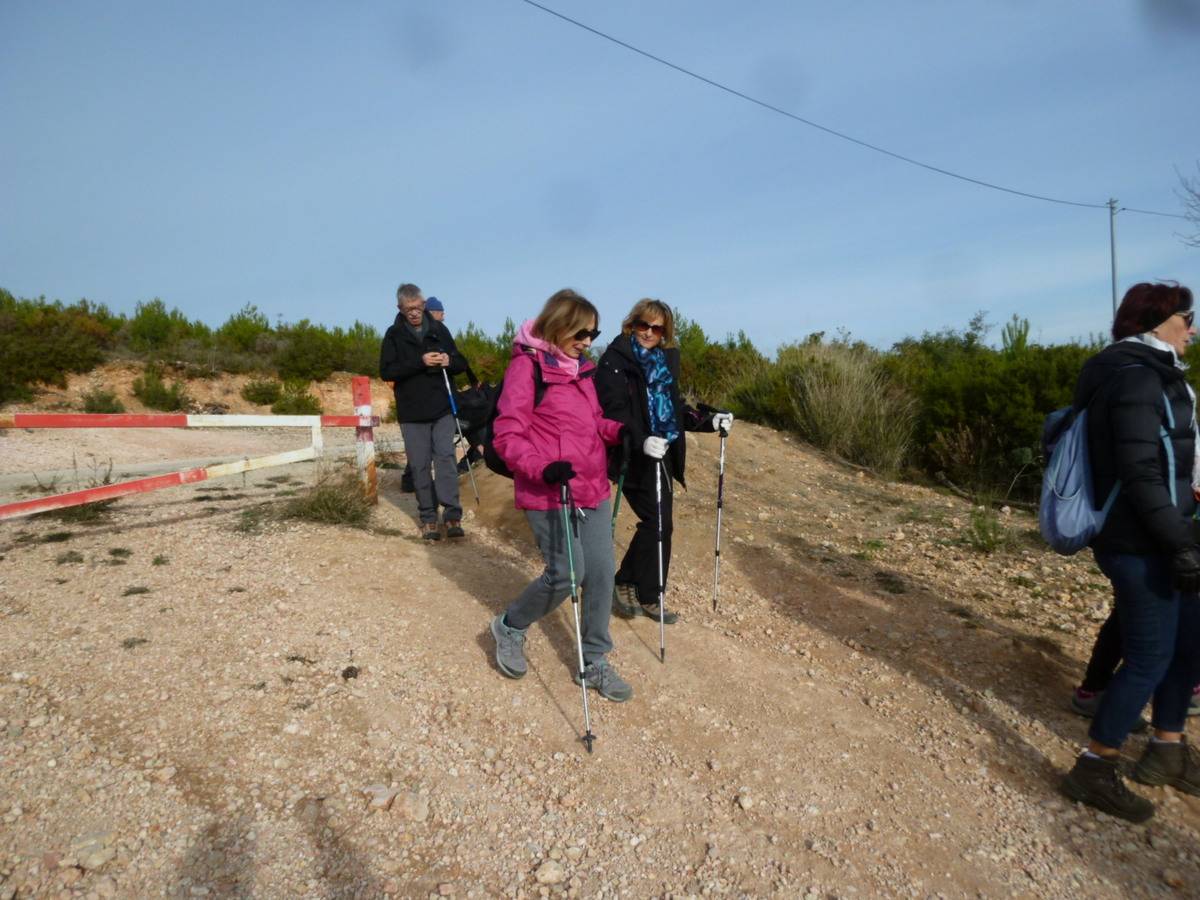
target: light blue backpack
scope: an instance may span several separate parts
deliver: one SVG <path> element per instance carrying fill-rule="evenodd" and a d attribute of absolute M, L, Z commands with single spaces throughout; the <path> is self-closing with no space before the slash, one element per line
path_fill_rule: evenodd
<path fill-rule="evenodd" d="M 1040 534 L 1054 550 L 1063 555 L 1072 555 L 1087 546 L 1102 529 L 1122 484 L 1118 479 L 1100 509 L 1095 504 L 1091 464 L 1088 449 L 1087 409 L 1078 411 L 1066 406 L 1047 415 L 1043 429 L 1043 450 L 1049 461 L 1043 476 L 1039 517 Z M 1175 458 L 1169 432 L 1175 425 L 1170 399 L 1163 392 L 1167 425 L 1160 425 L 1160 437 L 1165 449 L 1168 466 L 1167 477 L 1172 503 L 1176 503 Z"/>

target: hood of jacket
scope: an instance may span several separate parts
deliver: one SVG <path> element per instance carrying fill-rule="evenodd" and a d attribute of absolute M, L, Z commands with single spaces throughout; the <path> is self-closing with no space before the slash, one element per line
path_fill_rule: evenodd
<path fill-rule="evenodd" d="M 1080 409 L 1086 407 L 1099 388 L 1109 381 L 1119 369 L 1129 366 L 1144 366 L 1155 371 L 1163 381 L 1164 386 L 1184 379 L 1184 372 L 1176 363 L 1176 357 L 1172 349 L 1161 349 L 1146 342 L 1131 340 L 1121 340 L 1110 345 L 1087 361 L 1082 369 L 1077 388 L 1074 405 Z"/>
<path fill-rule="evenodd" d="M 531 319 L 523 323 L 513 341 L 512 358 L 532 353 L 541 370 L 543 379 L 547 383 L 565 383 L 575 380 L 582 374 L 594 368 L 594 364 L 586 358 L 571 358 L 556 345 L 533 335 L 532 328 L 535 320 Z"/>

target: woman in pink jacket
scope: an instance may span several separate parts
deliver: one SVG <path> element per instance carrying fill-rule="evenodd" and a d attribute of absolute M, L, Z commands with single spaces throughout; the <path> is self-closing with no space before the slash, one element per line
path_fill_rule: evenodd
<path fill-rule="evenodd" d="M 552 295 L 538 317 L 525 323 L 516 336 L 493 427 L 494 449 L 513 473 L 516 507 L 524 511 L 545 562 L 545 569 L 491 625 L 499 670 L 510 678 L 521 678 L 528 670 L 523 648 L 529 626 L 557 608 L 570 594 L 570 582 L 559 486 L 569 482 L 577 512 L 578 535 L 572 537 L 576 581 L 583 588 L 581 631 L 586 683 L 611 701 L 624 701 L 632 697 L 632 689 L 605 658 L 612 648 L 609 625 L 615 568 L 610 527 L 610 486 L 607 476 L 606 447 L 621 444 L 622 424 L 603 417 L 594 386 L 595 366 L 585 355 L 598 334 L 598 312 L 590 301 L 566 288 Z"/>

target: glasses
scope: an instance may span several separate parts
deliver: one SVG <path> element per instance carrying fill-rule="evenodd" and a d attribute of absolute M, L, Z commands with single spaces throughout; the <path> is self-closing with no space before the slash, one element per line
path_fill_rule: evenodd
<path fill-rule="evenodd" d="M 1189 328 L 1193 326 L 1195 315 L 1194 310 L 1189 310 L 1185 311 L 1181 311 L 1174 314 L 1183 318 L 1185 325 Z"/>
<path fill-rule="evenodd" d="M 584 329 L 576 332 L 573 336 L 574 341 L 596 340 L 601 333 L 599 329 L 588 330 Z"/>
<path fill-rule="evenodd" d="M 640 332 L 644 332 L 648 331 L 657 336 L 663 336 L 665 333 L 665 326 L 661 324 L 656 324 L 652 325 L 642 320 L 636 320 L 633 324 L 633 328 Z"/>

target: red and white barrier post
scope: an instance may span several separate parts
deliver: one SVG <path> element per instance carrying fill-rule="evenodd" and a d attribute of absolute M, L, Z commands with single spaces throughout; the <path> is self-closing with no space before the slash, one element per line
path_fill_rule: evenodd
<path fill-rule="evenodd" d="M 356 459 L 366 498 L 372 504 L 378 504 L 378 489 L 373 430 L 370 424 L 362 425 L 376 420 L 372 416 L 372 410 L 370 390 L 370 379 L 366 376 L 355 376 L 352 381 L 353 400 L 356 414 L 360 420 L 360 425 L 356 429 Z"/>

